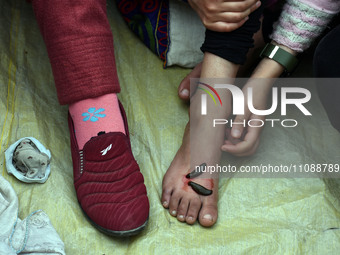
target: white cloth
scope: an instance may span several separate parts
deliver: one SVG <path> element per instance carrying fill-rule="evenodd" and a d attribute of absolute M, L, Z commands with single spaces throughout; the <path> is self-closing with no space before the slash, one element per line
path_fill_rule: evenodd
<path fill-rule="evenodd" d="M 18 199 L 16 194 L 9 182 L 0 175 L 0 255 L 11 255 L 16 253 L 13 248 L 18 252 L 24 245 L 25 235 L 27 235 L 27 241 L 24 249 L 20 254 L 30 253 L 31 254 L 54 254 L 63 255 L 65 254 L 64 245 L 58 234 L 53 227 L 47 215 L 42 211 L 37 212 L 23 220 L 17 219 L 18 211 Z M 16 221 L 17 221 L 14 232 L 11 239 L 12 239 L 10 244 L 10 238 Z"/>
<path fill-rule="evenodd" d="M 51 170 L 50 167 L 51 154 L 49 150 L 48 150 L 36 139 L 32 137 L 25 137 L 20 139 L 11 145 L 9 147 L 5 152 L 6 166 L 8 173 L 13 175 L 19 180 L 27 183 L 31 183 L 35 182 L 40 183 L 44 183 L 48 178 Z M 32 152 L 33 160 L 28 159 L 27 162 L 20 162 L 28 169 L 25 171 L 19 171 L 13 163 L 14 153 L 17 147 L 21 142 L 27 140 L 32 141 L 38 151 L 35 151 L 32 147 Z M 44 162 L 45 167 L 39 166 L 41 162 Z"/>
<path fill-rule="evenodd" d="M 202 23 L 199 17 L 193 9 L 187 3 L 177 0 L 171 0 L 169 3 L 169 19 L 170 29 L 169 33 L 170 43 L 169 49 L 167 55 L 167 66 L 178 65 L 183 67 L 192 68 L 196 66 L 200 62 L 203 60 L 203 54 L 200 48 L 204 42 L 205 34 L 205 28 Z"/>

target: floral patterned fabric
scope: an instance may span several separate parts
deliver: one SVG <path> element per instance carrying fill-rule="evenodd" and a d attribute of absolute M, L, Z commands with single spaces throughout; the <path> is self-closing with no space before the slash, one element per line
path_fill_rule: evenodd
<path fill-rule="evenodd" d="M 168 66 L 168 61 L 167 56 L 171 46 L 170 29 L 171 29 L 169 7 L 171 0 L 116 0 L 118 8 L 124 19 L 130 28 L 144 43 L 150 49 L 164 61 L 164 67 Z M 268 0 L 264 2 L 265 8 L 270 12 L 272 12 L 274 7 L 279 0 Z M 187 0 L 174 0 L 180 2 L 187 2 Z M 199 51 L 200 44 L 196 50 Z"/>
<path fill-rule="evenodd" d="M 141 38 L 141 39 L 146 45 L 149 48 L 156 54 L 166 63 L 166 53 L 168 49 L 170 42 L 168 35 L 169 27 L 168 16 L 168 12 L 169 0 L 116 0 L 118 8 L 127 24 L 134 33 Z"/>

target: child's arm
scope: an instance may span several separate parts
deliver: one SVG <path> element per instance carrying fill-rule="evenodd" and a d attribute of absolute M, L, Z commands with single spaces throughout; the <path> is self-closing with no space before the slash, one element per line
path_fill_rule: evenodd
<path fill-rule="evenodd" d="M 274 40 L 272 43 L 277 45 L 294 55 L 305 50 L 309 47 L 316 37 L 320 35 L 334 15 L 340 10 L 340 1 L 332 0 L 314 1 L 300 0 L 302 1 L 292 0 L 288 0 L 283 9 L 278 22 L 275 24 L 273 33 L 270 37 Z M 260 134 L 263 128 L 255 128 L 249 127 L 245 129 L 242 125 L 235 125 L 229 134 L 229 137 L 222 146 L 222 150 L 226 151 L 238 156 L 245 156 L 253 154 L 256 150 L 259 144 Z M 256 68 L 251 78 L 278 78 L 284 70 L 283 66 L 271 59 L 263 59 Z M 243 89 L 246 95 L 248 87 L 254 87 L 253 100 L 255 109 L 265 109 L 268 96 L 272 87 L 272 84 L 269 79 L 267 83 L 257 84 L 251 80 Z M 263 116 L 258 116 L 251 114 L 248 109 L 244 115 L 236 117 L 235 121 L 240 122 L 244 120 L 257 119 L 264 119 Z"/>
<path fill-rule="evenodd" d="M 221 33 L 207 29 L 206 34 L 205 41 L 201 49 L 205 53 L 201 71 L 201 78 L 235 78 L 240 65 L 245 62 L 247 53 L 249 48 L 253 47 L 253 35 L 257 32 L 260 27 L 260 18 L 262 13 L 263 7 L 260 7 L 251 14 L 248 21 L 240 28 L 231 32 L 225 33 Z M 227 113 L 230 112 L 230 106 L 231 104 L 230 95 L 226 94 L 221 91 L 223 97 L 222 101 L 227 103 L 224 106 Z"/>
<path fill-rule="evenodd" d="M 232 62 L 224 59 L 216 55 L 207 52 L 204 54 L 204 58 L 202 64 L 201 74 L 201 78 L 235 78 L 237 74 L 239 67 L 239 65 L 235 64 Z"/>
<path fill-rule="evenodd" d="M 274 30 L 270 38 L 279 44 L 287 47 L 299 53 L 309 48 L 311 44 L 323 31 L 331 20 L 340 10 L 340 1 L 336 0 L 287 0 L 280 15 L 278 22 L 274 24 Z"/>
<path fill-rule="evenodd" d="M 249 19 L 241 27 L 234 31 L 230 32 L 218 32 L 213 30 L 220 30 L 215 27 L 206 30 L 205 39 L 204 43 L 201 49 L 206 55 L 208 53 L 216 56 L 216 59 L 223 59 L 238 68 L 240 64 L 245 62 L 248 50 L 253 47 L 253 35 L 260 27 L 260 18 L 263 9 L 262 5 L 256 5 L 256 10 L 251 9 L 253 12 L 249 15 Z M 184 100 L 190 100 L 190 78 L 195 78 L 202 77 L 201 73 L 202 71 L 202 63 L 199 63 L 194 69 L 181 83 L 178 89 L 179 91 L 179 96 Z M 199 7 L 193 7 L 198 13 L 203 12 L 203 3 L 208 2 L 216 7 L 220 4 L 231 1 L 218 1 L 198 0 L 188 2 L 193 6 L 194 4 Z M 218 73 L 218 70 L 213 70 L 219 65 L 212 63 L 210 72 Z M 220 22 L 225 22 L 219 17 L 213 17 Z M 248 0 L 238 1 L 234 1 L 241 3 L 249 2 Z M 227 8 L 225 13 L 232 14 L 231 10 L 228 11 Z M 210 76 L 210 78 L 222 77 L 219 75 L 217 76 Z M 197 8 L 201 8 L 200 10 L 196 10 Z M 212 15 L 206 13 L 204 15 Z"/>
<path fill-rule="evenodd" d="M 239 28 L 233 31 L 229 32 L 218 32 L 207 29 L 205 36 L 205 40 L 201 48 L 202 52 L 208 52 L 233 63 L 239 65 L 245 63 L 248 50 L 254 46 L 253 36 L 259 29 L 261 24 L 260 19 L 263 9 L 262 5 L 249 15 L 249 19 Z"/>
<path fill-rule="evenodd" d="M 243 88 L 243 92 L 245 96 L 245 102 L 247 102 L 248 94 L 248 88 L 252 88 L 253 94 L 252 96 L 253 100 L 253 105 L 255 109 L 262 110 L 268 109 L 267 104 L 268 95 L 271 95 L 271 90 L 274 79 L 280 76 L 284 70 L 284 67 L 275 61 L 270 59 L 265 58 L 258 64 L 251 77 Z M 227 135 L 227 139 L 222 147 L 222 150 L 230 153 L 236 156 L 248 156 L 254 154 L 259 146 L 262 127 L 245 127 L 242 125 L 233 125 L 231 131 L 228 130 Z M 234 120 L 235 123 L 241 123 L 245 120 L 246 126 L 248 121 L 258 119 L 264 121 L 264 116 L 259 116 L 251 113 L 245 104 L 245 114 L 236 116 Z M 280 44 L 280 47 L 296 56 L 296 52 Z M 253 126 L 260 125 L 255 122 L 252 122 Z"/>

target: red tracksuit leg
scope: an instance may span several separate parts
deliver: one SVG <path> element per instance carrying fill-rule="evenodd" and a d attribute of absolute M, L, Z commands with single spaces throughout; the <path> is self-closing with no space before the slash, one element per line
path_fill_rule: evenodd
<path fill-rule="evenodd" d="M 34 10 L 42 35 L 44 39 L 51 64 L 58 96 L 60 104 L 69 104 L 84 99 L 96 97 L 109 93 L 118 93 L 120 90 L 114 55 L 113 38 L 106 12 L 106 0 L 32 0 Z"/>

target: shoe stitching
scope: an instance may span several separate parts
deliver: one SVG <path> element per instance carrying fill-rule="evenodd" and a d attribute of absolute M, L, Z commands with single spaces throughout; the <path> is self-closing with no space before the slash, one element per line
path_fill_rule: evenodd
<path fill-rule="evenodd" d="M 84 173 L 83 172 L 84 166 L 84 161 L 83 150 L 80 150 L 79 153 L 80 159 L 79 157 L 80 167 L 80 174 Z"/>
<path fill-rule="evenodd" d="M 128 175 L 118 174 L 114 171 L 100 172 L 94 172 L 86 171 L 86 176 L 91 179 L 92 178 L 99 178 L 103 177 L 109 178 L 109 176 L 114 175 L 121 175 L 119 180 L 120 180 L 133 173 L 139 171 L 138 169 L 134 169 L 136 170 L 132 170 Z M 124 169 L 120 170 L 118 171 L 123 171 Z M 118 180 L 113 180 L 116 181 Z"/>
<path fill-rule="evenodd" d="M 105 183 L 109 183 L 116 182 L 122 180 L 123 180 L 128 177 L 129 177 L 136 172 L 141 172 L 137 169 L 133 171 L 127 175 L 119 179 L 116 179 L 111 181 L 105 182 L 107 181 L 91 181 L 90 179 L 90 182 L 97 182 L 101 183 L 101 182 Z M 98 175 L 101 174 L 105 175 L 105 173 L 98 173 Z M 83 182 L 86 183 L 88 182 Z"/>
<path fill-rule="evenodd" d="M 103 183 L 99 182 L 85 182 L 87 183 L 82 183 L 82 186 L 79 186 L 77 190 L 77 193 L 80 188 L 83 188 L 84 184 L 85 186 L 86 189 L 86 186 L 85 184 L 90 184 L 88 185 L 95 184 L 99 184 L 99 185 L 101 184 L 105 185 L 104 190 L 106 188 L 108 187 L 106 186 L 109 186 L 104 184 L 110 184 L 113 182 L 107 182 Z M 144 181 L 142 180 L 138 182 L 133 184 L 133 186 L 129 187 L 129 189 L 135 186 L 135 185 L 144 184 Z M 87 195 L 89 194 L 93 194 L 97 193 L 97 192 L 93 193 L 89 191 L 88 190 Z M 121 187 L 121 189 L 119 190 L 121 190 L 125 187 Z M 120 192 L 122 191 L 118 191 L 116 192 Z M 101 193 L 99 190 L 98 192 Z M 111 187 L 110 185 L 109 188 Z M 103 188 L 102 186 L 101 188 Z"/>
<path fill-rule="evenodd" d="M 89 184 L 93 183 L 98 184 L 102 184 L 102 183 L 104 184 L 117 182 L 121 180 L 125 179 L 135 173 L 138 172 L 140 173 L 141 172 L 137 170 L 135 171 L 134 171 L 128 175 L 120 179 L 111 181 L 90 181 L 81 183 L 78 187 L 77 190 L 82 186 L 86 184 Z"/>
<path fill-rule="evenodd" d="M 97 203 L 87 207 L 87 210 L 89 210 L 93 207 L 98 205 L 111 204 L 127 204 L 132 202 L 143 196 L 147 197 L 146 194 L 141 194 L 143 195 L 140 195 L 129 201 L 123 202 L 105 202 Z"/>
<path fill-rule="evenodd" d="M 123 191 L 113 192 L 98 192 L 87 194 L 86 194 L 81 198 L 83 199 L 87 198 L 91 196 L 103 194 L 118 194 L 128 192 L 132 190 L 138 186 L 143 185 L 145 184 L 143 182 L 139 182 L 141 183 L 138 183 L 133 186 L 127 190 Z"/>
<path fill-rule="evenodd" d="M 135 162 L 131 161 L 128 165 L 122 167 L 116 170 L 110 171 L 97 172 L 88 170 L 89 169 L 84 170 L 88 173 L 95 174 L 101 174 L 112 173 L 117 172 L 123 170 L 124 170 L 129 167 Z"/>

